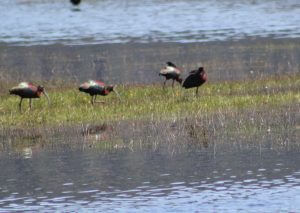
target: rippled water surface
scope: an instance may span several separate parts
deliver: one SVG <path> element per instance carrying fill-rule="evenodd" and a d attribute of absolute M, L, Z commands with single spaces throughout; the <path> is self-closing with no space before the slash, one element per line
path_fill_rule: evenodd
<path fill-rule="evenodd" d="M 2 153 L 0 157 L 1 174 L 0 179 L 0 212 L 4 212 L 20 210 L 43 210 L 48 212 L 52 210 L 63 210 L 67 212 L 85 210 L 106 212 L 116 210 L 127 212 L 149 211 L 153 212 L 172 211 L 189 212 L 198 210 L 207 211 L 235 212 L 244 211 L 251 212 L 300 211 L 300 176 L 299 153 L 290 151 L 278 152 L 271 150 L 259 150 L 250 148 L 246 150 L 235 151 L 223 148 L 216 152 L 212 150 L 197 150 L 173 154 L 162 151 L 132 151 L 128 149 L 120 149 L 108 152 L 98 152 L 94 150 L 83 150 L 50 151 L 36 152 L 30 149 L 24 149 L 21 155 Z"/>
<path fill-rule="evenodd" d="M 283 1 L 269 0 L 203 0 L 199 1 L 193 0 L 105 0 L 83 0 L 79 8 L 73 7 L 68 0 L 2 0 L 0 6 L 0 42 L 19 44 L 56 43 L 76 44 L 95 43 L 140 42 L 165 41 L 188 42 L 236 39 L 252 36 L 267 37 L 300 37 L 300 2 L 296 0 L 287 0 Z"/>

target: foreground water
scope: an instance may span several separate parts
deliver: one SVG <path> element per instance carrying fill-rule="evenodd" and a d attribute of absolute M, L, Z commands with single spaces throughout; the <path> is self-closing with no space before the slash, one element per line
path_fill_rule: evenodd
<path fill-rule="evenodd" d="M 189 0 L 174 0 L 170 1 L 160 0 L 104 0 L 100 1 L 94 0 L 83 0 L 79 8 L 74 8 L 68 0 L 2 0 L 0 6 L 0 19 L 0 42 L 23 45 L 58 43 L 75 44 L 143 42 L 195 42 L 238 39 L 250 36 L 284 38 L 294 38 L 300 36 L 300 4 L 298 0 L 275 1 L 271 0 L 245 0 L 241 1 L 233 0 L 203 0 L 199 1 Z"/>
<path fill-rule="evenodd" d="M 107 152 L 99 152 L 93 149 L 74 149 L 37 151 L 27 148 L 18 154 L 14 153 L 0 153 L 0 160 L 1 175 L 0 180 L 0 212 L 17 211 L 63 211 L 67 212 L 87 210 L 102 212 L 117 211 L 126 212 L 155 211 L 159 212 L 168 211 L 190 212 L 198 210 L 207 211 L 238 212 L 242 211 L 253 212 L 273 212 L 278 211 L 295 212 L 300 211 L 300 177 L 299 152 L 290 150 L 280 151 L 270 148 L 260 149 L 251 146 L 242 149 L 232 146 L 224 146 L 217 148 L 195 149 L 178 153 L 170 153 L 162 149 L 133 151 L 127 148 L 111 150 Z"/>

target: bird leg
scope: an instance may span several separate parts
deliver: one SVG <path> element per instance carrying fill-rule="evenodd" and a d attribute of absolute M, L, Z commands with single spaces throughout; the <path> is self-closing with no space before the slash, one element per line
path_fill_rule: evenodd
<path fill-rule="evenodd" d="M 32 108 L 32 99 L 30 97 L 29 102 L 30 111 Z"/>
<path fill-rule="evenodd" d="M 19 107 L 20 113 L 22 111 L 21 108 L 23 98 L 21 98 L 19 103 Z"/>
<path fill-rule="evenodd" d="M 197 87 L 196 90 L 196 96 L 198 96 L 198 88 L 200 87 Z"/>
<path fill-rule="evenodd" d="M 174 87 L 174 80 L 173 78 L 172 87 L 173 89 Z"/>
<path fill-rule="evenodd" d="M 97 96 L 95 95 L 94 103 L 102 103 L 106 103 L 103 101 L 99 101 L 97 102 L 96 99 Z"/>
<path fill-rule="evenodd" d="M 166 79 L 163 84 L 163 90 L 165 90 L 165 86 L 167 79 Z"/>
<path fill-rule="evenodd" d="M 92 95 L 91 98 L 91 103 L 93 106 L 94 102 L 94 95 Z"/>

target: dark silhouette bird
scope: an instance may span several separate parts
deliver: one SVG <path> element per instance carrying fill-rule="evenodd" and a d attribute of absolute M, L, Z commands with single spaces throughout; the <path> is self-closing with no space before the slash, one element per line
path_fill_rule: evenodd
<path fill-rule="evenodd" d="M 89 80 L 89 81 L 84 83 L 79 86 L 79 91 L 84 92 L 90 94 L 91 98 L 91 102 L 93 105 L 96 101 L 96 96 L 98 95 L 105 96 L 109 94 L 111 92 L 115 92 L 120 100 L 122 100 L 121 99 L 118 93 L 115 88 L 117 87 L 113 85 L 107 85 L 104 83 L 100 81 L 94 80 Z"/>
<path fill-rule="evenodd" d="M 19 108 L 21 112 L 21 108 L 22 102 L 24 98 L 28 98 L 29 100 L 29 104 L 31 110 L 32 107 L 32 98 L 40 98 L 41 94 L 43 93 L 46 97 L 48 101 L 49 105 L 50 104 L 50 100 L 43 86 L 37 85 L 39 86 L 36 86 L 31 83 L 25 82 L 21 82 L 20 84 L 15 87 L 14 87 L 8 91 L 10 92 L 8 93 L 20 96 L 21 98 L 19 105 Z"/>
<path fill-rule="evenodd" d="M 207 81 L 207 75 L 203 67 L 199 67 L 199 69 L 198 70 L 194 70 L 189 73 L 189 75 L 184 81 L 182 86 L 187 89 L 196 87 L 196 96 L 198 93 L 198 89 L 201 85 Z"/>
<path fill-rule="evenodd" d="M 82 0 L 70 0 L 70 2 L 74 5 L 79 5 L 81 1 Z"/>
<path fill-rule="evenodd" d="M 171 62 L 167 62 L 166 64 L 168 64 L 162 69 L 161 69 L 159 74 L 161 77 L 161 75 L 165 77 L 166 78 L 163 84 L 163 90 L 165 87 L 166 81 L 170 79 L 172 79 L 173 80 L 172 85 L 172 89 L 174 86 L 174 81 L 178 81 L 180 85 L 182 83 L 182 79 L 180 77 L 181 71 L 180 69 L 176 67 L 176 65 Z"/>

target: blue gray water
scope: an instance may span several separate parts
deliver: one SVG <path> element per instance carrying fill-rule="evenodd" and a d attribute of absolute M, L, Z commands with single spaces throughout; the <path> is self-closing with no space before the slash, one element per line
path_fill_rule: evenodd
<path fill-rule="evenodd" d="M 45 151 L 39 152 L 26 148 L 18 155 L 10 153 L 0 154 L 0 166 L 1 170 L 0 183 L 0 212 L 22 211 L 41 211 L 48 212 L 53 211 L 76 212 L 80 211 L 101 212 L 191 212 L 254 212 L 300 212 L 300 176 L 299 153 L 290 151 L 282 152 L 266 149 L 261 152 L 253 148 L 232 152 L 231 148 L 221 149 L 215 154 L 208 150 L 194 150 L 194 152 L 183 152 L 179 154 L 172 154 L 161 151 L 144 151 L 134 152 L 128 149 L 120 149 L 106 153 L 93 150 L 85 150 Z"/>
<path fill-rule="evenodd" d="M 126 212 L 191 212 L 195 211 L 208 212 L 300 212 L 300 158 L 299 151 L 287 148 L 279 151 L 271 147 L 259 150 L 248 142 L 239 141 L 235 144 L 246 144 L 243 149 L 230 145 L 214 150 L 212 146 L 204 149 L 183 150 L 178 154 L 163 150 L 132 150 L 125 147 L 107 151 L 101 151 L 93 149 L 72 149 L 67 147 L 61 150 L 42 149 L 40 143 L 33 147 L 22 146 L 15 151 L 0 152 L 0 212 L 29 211 L 55 211 L 76 212 L 80 211 L 101 212 L 117 211 Z M 12 45 L 26 45 L 60 43 L 67 44 L 87 44 L 141 42 L 199 42 L 242 39 L 247 37 L 300 38 L 300 2 L 296 0 L 199 0 L 83 0 L 79 8 L 75 8 L 66 0 L 1 0 L 0 9 L 0 42 Z M 292 142 L 283 135 L 284 141 Z"/>
<path fill-rule="evenodd" d="M 137 42 L 196 42 L 239 39 L 250 37 L 260 37 L 291 38 L 300 36 L 300 2 L 296 0 L 287 0 L 283 1 L 273 0 L 167 0 L 83 0 L 79 8 L 75 8 L 66 0 L 1 0 L 0 9 L 0 42 L 22 45 L 57 43 L 72 44 L 114 43 Z"/>

